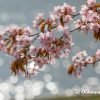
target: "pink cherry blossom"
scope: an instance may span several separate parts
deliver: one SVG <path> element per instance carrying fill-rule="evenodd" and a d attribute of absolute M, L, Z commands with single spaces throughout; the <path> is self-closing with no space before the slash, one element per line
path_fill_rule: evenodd
<path fill-rule="evenodd" d="M 29 54 L 34 56 L 36 54 L 37 50 L 37 48 L 33 45 L 32 44 L 29 48 Z"/>
<path fill-rule="evenodd" d="M 43 58 L 39 57 L 36 57 L 32 60 L 36 62 L 34 63 L 38 66 L 40 67 L 38 68 L 42 68 L 44 64 L 47 64 L 47 60 Z"/>
<path fill-rule="evenodd" d="M 0 40 L 0 49 L 1 51 L 4 47 L 5 46 L 5 42 L 2 40 Z"/>
<path fill-rule="evenodd" d="M 100 60 L 100 49 L 98 49 L 96 53 L 96 56 L 97 60 Z"/>
<path fill-rule="evenodd" d="M 90 25 L 89 25 L 91 30 L 94 30 L 95 32 L 99 32 L 100 26 L 100 24 L 96 23 L 90 23 Z"/>
<path fill-rule="evenodd" d="M 86 5 L 82 5 L 81 8 L 80 12 L 81 16 L 81 19 L 76 21 L 76 23 L 75 27 L 78 28 L 80 28 L 78 29 L 86 33 L 87 32 L 89 31 L 96 32 L 98 33 L 100 28 L 99 21 L 100 17 L 99 12 L 94 10 L 93 8 L 96 3 L 96 0 L 87 0 L 87 4 Z"/>
<path fill-rule="evenodd" d="M 85 61 L 89 64 L 92 64 L 93 62 L 93 57 L 89 56 L 88 56 Z"/>
<path fill-rule="evenodd" d="M 93 7 L 96 2 L 96 0 L 87 0 L 87 3 L 88 7 Z"/>
<path fill-rule="evenodd" d="M 16 33 L 19 28 L 19 26 L 15 25 L 11 25 L 6 28 L 6 32 L 10 32 L 11 34 L 16 35 Z"/>
<path fill-rule="evenodd" d="M 38 29 L 39 23 L 42 19 L 43 21 L 43 13 L 39 13 L 33 22 L 33 27 L 36 29 Z"/>
<path fill-rule="evenodd" d="M 78 30 L 86 33 L 86 32 L 90 31 L 93 33 L 98 33 L 95 35 L 98 35 L 100 28 L 99 22 L 100 18 L 99 11 L 94 9 L 95 3 L 96 5 L 96 0 L 87 0 L 86 4 L 81 6 L 81 8 L 80 12 L 81 18 L 77 20 L 75 25 L 75 29 L 71 30 L 69 30 L 69 26 L 71 21 L 73 21 L 73 18 L 80 14 L 75 14 L 76 11 L 74 6 L 68 5 L 70 4 L 65 3 L 62 5 L 55 6 L 52 12 L 49 12 L 49 15 L 47 19 L 44 18 L 43 13 L 39 13 L 36 17 L 33 22 L 33 28 L 36 29 L 35 31 L 28 26 L 24 27 L 16 25 L 11 25 L 6 28 L 5 29 L 3 32 L 0 32 L 0 51 L 2 51 L 9 55 L 14 57 L 16 60 L 18 64 L 20 59 L 23 63 L 23 65 L 22 67 L 26 66 L 25 71 L 25 73 L 37 75 L 36 74 L 39 72 L 40 68 L 43 68 L 45 64 L 53 64 L 55 63 L 57 59 L 66 57 L 67 58 L 71 50 L 73 45 L 74 45 L 71 33 L 74 31 Z M 75 67 L 74 72 L 75 76 L 79 78 L 81 77 L 81 71 L 89 64 L 94 64 L 99 61 L 100 61 L 100 50 L 97 50 L 95 54 L 92 56 L 88 56 L 86 51 L 85 50 L 78 53 L 74 56 L 72 58 L 73 63 L 71 67 Z M 33 63 L 32 67 L 27 65 L 31 63 Z M 33 44 L 35 40 L 39 44 Z M 32 33 L 36 31 L 38 32 L 35 34 Z M 27 68 L 27 72 L 26 70 Z"/>
<path fill-rule="evenodd" d="M 80 14 L 87 16 L 88 14 L 89 9 L 88 8 L 86 5 L 82 5 L 81 7 Z"/>
<path fill-rule="evenodd" d="M 44 34 L 45 33 L 40 33 L 39 36 L 40 44 L 41 42 L 42 46 L 46 48 L 46 49 L 50 49 L 48 48 L 51 47 L 54 37 L 54 34 L 51 32 L 47 32 Z"/>
<path fill-rule="evenodd" d="M 81 71 L 85 68 L 86 68 L 88 64 L 93 64 L 93 66 L 96 62 L 100 61 L 100 50 L 99 49 L 95 52 L 97 53 L 92 56 L 87 56 L 87 55 L 86 51 L 82 51 L 78 53 L 74 56 L 72 58 L 73 64 L 72 64 L 75 68 L 76 69 L 74 73 L 76 77 L 79 76 L 80 76 Z"/>
<path fill-rule="evenodd" d="M 25 35 L 18 36 L 17 34 L 16 38 L 17 44 L 20 45 L 29 45 L 31 43 L 32 39 L 32 37 L 29 37 Z"/>
<path fill-rule="evenodd" d="M 81 27 L 81 31 L 86 33 L 87 31 L 88 33 L 88 27 L 86 25 L 82 25 Z"/>

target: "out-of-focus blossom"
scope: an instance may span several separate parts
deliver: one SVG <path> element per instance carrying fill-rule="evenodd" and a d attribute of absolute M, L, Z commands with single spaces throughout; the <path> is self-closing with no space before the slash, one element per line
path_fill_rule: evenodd
<path fill-rule="evenodd" d="M 94 63 L 93 62 L 93 57 L 89 56 L 86 58 L 86 62 L 90 64 Z"/>
<path fill-rule="evenodd" d="M 2 40 L 0 40 L 0 49 L 1 51 L 4 47 L 5 46 L 5 42 Z"/>
<path fill-rule="evenodd" d="M 100 49 L 98 49 L 96 53 L 96 56 L 97 60 L 100 60 Z"/>
<path fill-rule="evenodd" d="M 97 0 L 87 0 L 87 6 L 92 7 L 95 5 L 96 1 Z"/>

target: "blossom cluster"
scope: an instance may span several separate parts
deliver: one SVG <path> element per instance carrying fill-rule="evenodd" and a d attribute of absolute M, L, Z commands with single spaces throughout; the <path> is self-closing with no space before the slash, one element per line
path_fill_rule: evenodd
<path fill-rule="evenodd" d="M 29 37 L 32 32 L 32 29 L 30 27 L 22 28 L 16 25 L 12 25 L 8 27 L 3 31 L 5 32 L 0 32 L 0 50 L 1 50 L 12 56 L 14 56 L 16 58 L 21 57 L 19 56 L 20 52 L 20 49 L 25 47 L 26 46 L 30 45 L 32 40 L 32 37 Z"/>
<path fill-rule="evenodd" d="M 61 6 L 58 6 L 54 7 L 54 8 L 53 12 L 49 12 L 50 16 L 50 18 L 44 19 L 43 14 L 44 13 L 39 13 L 33 22 L 33 26 L 35 29 L 39 29 L 42 30 L 43 33 L 45 31 L 45 27 L 47 24 L 48 30 L 49 31 L 51 31 L 52 28 L 56 26 L 58 29 L 61 28 L 65 29 L 64 28 L 64 24 L 66 21 L 66 23 L 71 21 L 74 14 L 76 10 L 75 11 L 75 7 L 72 6 L 65 3 Z M 66 29 L 66 26 L 65 27 Z"/>
<path fill-rule="evenodd" d="M 49 12 L 49 18 L 45 19 L 43 15 L 43 13 L 39 13 L 33 22 L 33 28 L 38 32 L 35 34 L 32 33 L 35 31 L 28 26 L 26 27 L 20 27 L 16 25 L 13 25 L 8 27 L 2 32 L 0 32 L 0 51 L 3 51 L 8 54 L 14 57 L 15 59 L 11 64 L 11 70 L 16 74 L 14 75 L 19 74 L 20 71 L 25 73 L 23 74 L 27 75 L 31 74 L 35 74 L 46 64 L 51 64 L 55 63 L 56 59 L 62 58 L 64 57 L 68 57 L 69 52 L 71 51 L 71 47 L 72 47 L 74 43 L 73 44 L 72 37 L 71 32 L 72 32 L 79 29 L 80 30 L 86 32 L 88 31 L 86 30 L 92 30 L 94 34 L 94 37 L 98 40 L 100 40 L 100 20 L 99 22 L 100 17 L 98 7 L 95 0 L 87 0 L 87 4 L 82 6 L 80 13 L 82 17 L 81 19 L 76 22 L 76 28 L 70 31 L 69 30 L 68 26 L 75 16 L 80 14 L 73 14 L 77 11 L 75 11 L 75 7 L 67 4 L 65 3 L 61 6 L 56 6 L 52 12 Z M 82 68 L 88 64 L 92 64 L 92 63 L 100 60 L 100 51 L 99 49 L 96 53 L 96 55 L 92 57 L 87 57 L 87 55 L 85 51 L 79 53 L 74 57 L 73 58 L 73 65 L 71 65 L 71 69 L 69 71 L 71 74 L 74 70 L 74 73 L 76 73 L 76 68 L 80 69 L 78 70 L 82 70 Z M 32 43 L 36 40 L 38 40 L 38 45 Z M 32 62 L 32 66 L 31 64 Z"/>
<path fill-rule="evenodd" d="M 58 6 L 54 7 L 54 8 L 53 12 L 50 12 L 50 16 L 52 20 L 56 22 L 58 18 L 59 19 L 62 15 L 64 17 L 64 21 L 67 22 L 71 21 L 72 19 L 73 14 L 76 12 L 75 7 L 72 6 L 65 3 L 61 6 Z"/>
<path fill-rule="evenodd" d="M 33 67 L 33 68 L 28 68 L 29 70 L 36 68 L 36 70 L 34 70 L 33 73 L 34 73 L 45 64 L 52 63 L 50 64 L 55 63 L 55 60 L 63 57 L 67 57 L 70 51 L 73 44 L 72 39 L 72 37 L 69 31 L 68 32 L 68 27 L 66 23 L 70 22 L 71 21 L 73 16 L 75 12 L 75 7 L 72 6 L 65 3 L 61 6 L 58 6 L 54 7 L 54 8 L 53 12 L 50 12 L 50 18 L 44 19 L 43 14 L 44 13 L 39 13 L 38 15 L 33 22 L 33 26 L 35 29 L 40 31 L 40 33 L 38 37 L 39 41 L 41 45 L 40 44 L 40 48 L 36 48 L 35 46 L 31 46 L 29 51 L 32 57 L 32 59 L 35 63 L 36 62 Z M 58 37 L 54 34 L 57 32 L 58 34 L 60 30 L 61 34 L 62 32 L 61 37 Z M 55 28 L 58 30 L 53 30 Z M 31 72 L 32 72 L 32 71 L 29 71 Z M 39 67 L 36 67 L 37 66 Z"/>
<path fill-rule="evenodd" d="M 87 0 L 87 3 L 86 4 L 81 6 L 80 15 L 81 13 L 81 19 L 78 19 L 76 22 L 76 27 L 80 29 L 78 30 L 82 30 L 80 31 L 87 33 L 88 31 L 92 31 L 92 32 L 94 36 L 94 38 L 97 38 L 95 39 L 100 40 L 100 34 L 99 36 L 100 30 L 100 12 L 98 8 L 100 7 L 100 4 L 96 4 L 96 0 Z"/>
<path fill-rule="evenodd" d="M 69 68 L 69 74 L 72 74 L 74 72 L 75 75 L 79 77 L 82 70 L 86 67 L 87 67 L 88 64 L 93 64 L 94 66 L 96 62 L 100 61 L 100 50 L 99 48 L 93 56 L 88 56 L 86 51 L 85 50 L 78 53 L 74 56 L 72 58 L 73 63 Z"/>
<path fill-rule="evenodd" d="M 67 57 L 71 49 L 72 44 L 73 46 L 72 39 L 72 38 L 70 34 L 68 33 L 63 33 L 63 37 L 61 38 L 54 38 L 53 33 L 49 32 L 45 33 L 47 34 L 40 33 L 39 39 L 41 43 L 41 47 L 40 48 L 36 48 L 36 47 L 31 45 L 29 49 L 29 54 L 31 55 L 31 59 L 34 63 L 35 62 L 34 66 L 30 68 L 27 69 L 32 70 L 33 70 L 35 66 L 36 68 L 37 69 L 32 72 L 34 73 L 38 70 L 39 70 L 39 68 L 43 67 L 44 64 L 48 64 L 48 63 L 52 64 L 55 63 L 56 59 L 62 58 L 63 57 Z M 37 68 L 38 65 L 38 69 Z"/>
<path fill-rule="evenodd" d="M 44 19 L 43 15 L 42 13 L 38 14 L 38 15 L 33 22 L 33 27 L 40 32 L 36 34 L 32 34 L 33 31 L 34 30 L 29 27 L 20 27 L 16 25 L 14 25 L 7 27 L 3 33 L 0 33 L 0 49 L 10 55 L 15 57 L 15 60 L 12 62 L 11 67 L 12 72 L 16 73 L 15 74 L 15 75 L 19 73 L 20 70 L 26 74 L 36 74 L 39 70 L 41 68 L 46 64 L 51 64 L 55 63 L 56 59 L 62 58 L 63 57 L 67 57 L 70 51 L 73 44 L 72 37 L 69 30 L 68 29 L 67 23 L 71 21 L 75 11 L 75 7 L 72 6 L 65 3 L 61 6 L 59 6 L 55 7 L 53 12 L 50 12 L 50 18 Z M 34 44 L 33 43 L 35 39 L 36 38 L 39 42 L 39 46 L 37 46 Z M 61 32 L 61 36 L 57 36 L 56 33 L 60 34 Z M 34 62 L 34 63 L 31 67 L 30 64 Z M 58 30 L 53 30 L 55 28 Z M 59 31 L 60 29 L 60 33 Z"/>

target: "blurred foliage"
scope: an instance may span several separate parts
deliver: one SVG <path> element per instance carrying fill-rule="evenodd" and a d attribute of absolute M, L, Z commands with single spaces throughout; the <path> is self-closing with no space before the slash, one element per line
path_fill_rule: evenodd
<path fill-rule="evenodd" d="M 58 96 L 52 97 L 43 98 L 39 99 L 40 98 L 34 99 L 32 100 L 100 100 L 100 95 L 96 95 L 90 96 L 84 95 L 86 96 L 76 96 L 70 97 L 60 96 L 62 97 Z"/>

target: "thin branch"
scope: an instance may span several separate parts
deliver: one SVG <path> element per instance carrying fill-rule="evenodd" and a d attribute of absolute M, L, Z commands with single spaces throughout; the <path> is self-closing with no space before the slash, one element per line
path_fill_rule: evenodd
<path fill-rule="evenodd" d="M 71 33 L 81 28 L 79 26 L 78 28 L 71 30 L 70 33 Z"/>
<path fill-rule="evenodd" d="M 73 17 L 71 18 L 73 18 L 80 15 L 80 13 L 73 15 Z"/>
<path fill-rule="evenodd" d="M 28 36 L 30 37 L 37 36 L 33 39 L 32 43 L 38 38 L 40 33 L 38 33 Z M 71 18 L 73 18 L 80 15 L 80 13 L 73 15 L 73 17 Z M 70 33 L 74 31 L 80 29 L 78 28 L 71 30 Z M 57 28 L 57 26 L 53 26 L 51 29 Z M 66 22 L 67 21 L 63 22 L 66 23 Z M 46 32 L 45 30 L 44 32 Z M 63 38 L 62 36 L 61 38 Z"/>
<path fill-rule="evenodd" d="M 39 37 L 39 33 L 33 40 L 32 43 Z"/>
<path fill-rule="evenodd" d="M 31 35 L 28 37 L 36 36 L 41 33 L 37 33 L 32 35 Z M 73 18 L 80 15 L 80 13 L 73 15 L 73 17 L 71 18 Z M 57 26 L 53 26 L 51 29 L 57 28 Z M 67 21 L 63 22 L 66 23 L 66 22 Z M 45 30 L 44 32 L 46 32 Z"/>
<path fill-rule="evenodd" d="M 35 33 L 37 34 L 33 34 L 28 37 L 36 36 L 40 33 Z"/>
<path fill-rule="evenodd" d="M 79 29 L 80 27 L 77 28 L 70 31 L 68 32 L 71 33 Z M 60 37 L 60 39 L 64 38 L 62 37 L 64 36 Z"/>

